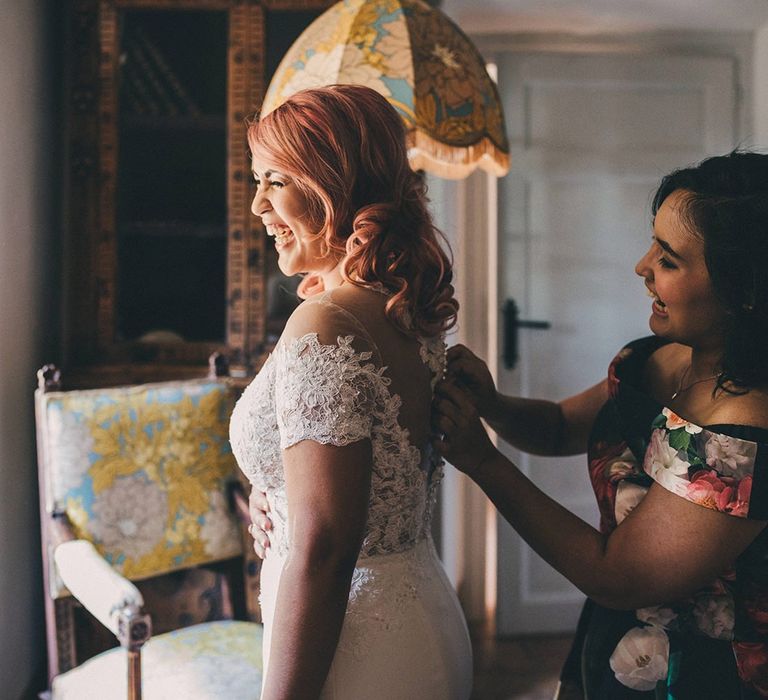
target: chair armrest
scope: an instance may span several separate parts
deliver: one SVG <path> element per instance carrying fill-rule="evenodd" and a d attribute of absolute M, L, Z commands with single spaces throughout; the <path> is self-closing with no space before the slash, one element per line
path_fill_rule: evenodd
<path fill-rule="evenodd" d="M 59 575 L 71 593 L 80 603 L 119 639 L 122 646 L 132 650 L 138 649 L 151 637 L 151 624 L 149 616 L 140 612 L 144 602 L 141 594 L 134 584 L 114 570 L 101 556 L 90 542 L 83 540 L 71 540 L 59 544 L 54 551 L 54 558 Z"/>
<path fill-rule="evenodd" d="M 232 511 L 240 523 L 247 527 L 251 524 L 251 519 L 249 505 L 249 499 L 246 493 L 244 485 L 238 480 L 233 479 L 227 483 L 227 490 L 230 510 Z"/>

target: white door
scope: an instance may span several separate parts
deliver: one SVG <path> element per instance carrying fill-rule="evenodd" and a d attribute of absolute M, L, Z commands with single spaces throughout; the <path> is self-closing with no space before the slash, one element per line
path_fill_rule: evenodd
<path fill-rule="evenodd" d="M 650 242 L 650 198 L 663 173 L 713 154 L 723 153 L 734 147 L 736 104 L 733 61 L 724 57 L 678 57 L 613 55 L 507 54 L 498 57 L 499 83 L 512 144 L 512 170 L 499 184 L 499 300 L 515 299 L 523 318 L 550 322 L 551 330 L 519 330 L 519 364 L 511 371 L 499 366 L 499 381 L 503 393 L 554 399 L 571 395 L 602 379 L 615 352 L 627 341 L 648 334 L 649 298 L 632 268 Z M 583 596 L 520 541 L 508 525 L 500 519 L 498 535 L 498 590 L 497 629 L 502 635 L 574 629 Z M 587 475 L 585 456 L 553 459 L 526 456 L 509 449 L 508 453 L 543 490 L 581 517 L 596 525 L 597 512 Z"/>

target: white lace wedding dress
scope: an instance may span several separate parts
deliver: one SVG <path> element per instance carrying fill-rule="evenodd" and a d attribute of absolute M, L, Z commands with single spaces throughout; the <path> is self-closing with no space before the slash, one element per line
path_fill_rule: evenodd
<path fill-rule="evenodd" d="M 322 695 L 323 700 L 465 700 L 470 696 L 472 673 L 471 649 L 466 624 L 455 594 L 436 555 L 429 528 L 442 465 L 429 448 L 429 407 L 432 390 L 445 365 L 445 345 L 442 338 L 416 342 L 399 333 L 384 317 L 385 295 L 344 285 L 304 302 L 295 312 L 284 335 L 253 382 L 246 388 L 232 415 L 230 435 L 235 456 L 254 487 L 267 492 L 273 524 L 270 547 L 261 572 L 265 679 L 268 673 L 271 633 L 280 575 L 291 544 L 281 451 L 304 439 L 340 446 L 364 439 L 371 439 L 373 464 L 365 537 L 353 576 L 341 637 Z"/>

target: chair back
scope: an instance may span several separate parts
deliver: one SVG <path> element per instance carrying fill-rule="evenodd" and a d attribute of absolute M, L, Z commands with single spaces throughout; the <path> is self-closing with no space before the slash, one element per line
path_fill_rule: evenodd
<path fill-rule="evenodd" d="M 45 502 L 48 513 L 65 513 L 77 538 L 90 541 L 112 566 L 129 579 L 140 579 L 236 556 L 242 552 L 237 521 L 228 506 L 227 485 L 235 477 L 236 469 L 228 438 L 228 427 L 235 394 L 225 380 L 187 380 L 135 386 L 78 391 L 42 393 L 38 398 L 38 419 L 41 429 Z M 59 596 L 64 592 L 55 575 L 51 575 L 52 595 Z"/>

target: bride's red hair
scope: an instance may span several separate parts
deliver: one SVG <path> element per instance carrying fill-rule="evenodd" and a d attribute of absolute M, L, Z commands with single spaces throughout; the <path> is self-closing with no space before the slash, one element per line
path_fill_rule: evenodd
<path fill-rule="evenodd" d="M 391 295 L 386 307 L 387 316 L 405 332 L 432 336 L 455 325 L 458 304 L 453 295 L 451 262 L 439 241 L 446 241 L 433 224 L 429 213 L 423 179 L 411 170 L 407 158 L 405 131 L 402 119 L 384 97 L 370 88 L 354 85 L 335 85 L 301 91 L 263 118 L 249 125 L 248 140 L 252 152 L 266 158 L 292 177 L 309 201 L 309 217 L 318 224 L 318 236 L 323 238 L 326 254 L 343 259 L 342 273 L 346 281 L 365 288 L 381 284 Z"/>

